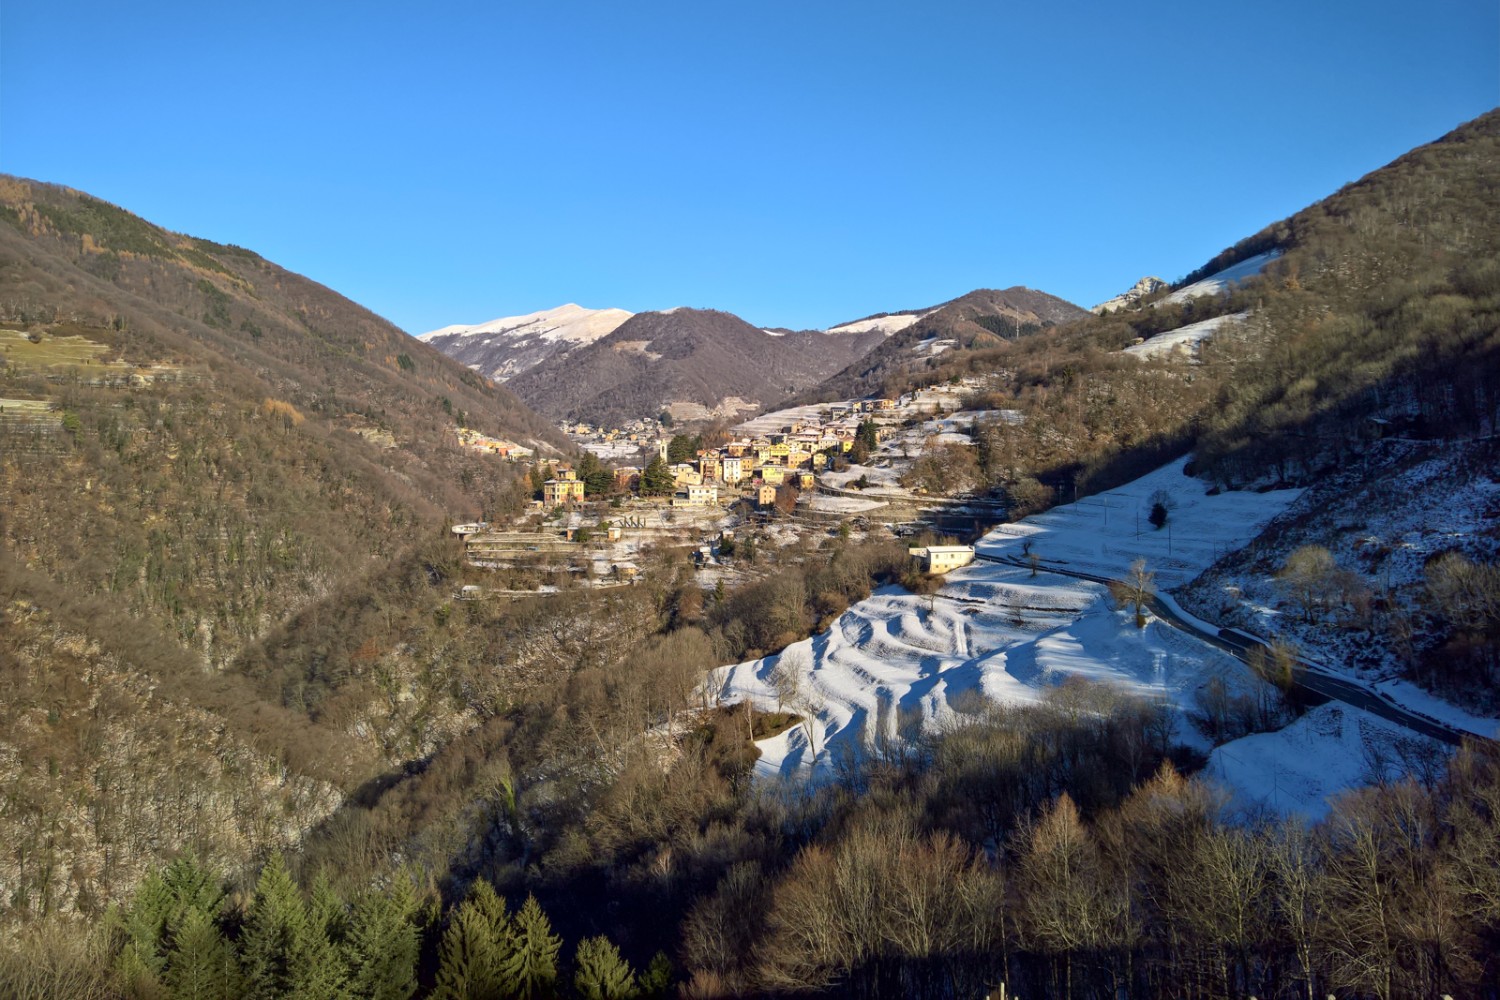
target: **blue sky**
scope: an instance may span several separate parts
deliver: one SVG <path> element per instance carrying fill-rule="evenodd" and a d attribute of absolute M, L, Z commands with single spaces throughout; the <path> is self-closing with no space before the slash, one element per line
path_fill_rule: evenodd
<path fill-rule="evenodd" d="M 1500 103 L 1500 5 L 1490 1 L 1210 4 L 852 2 L 660 3 L 577 2 L 141 4 L 8 0 L 0 8 L 0 170 L 86 190 L 174 230 L 249 247 L 360 302 L 412 332 L 575 302 L 637 310 L 687 305 L 728 309 L 757 324 L 816 328 L 876 312 L 932 305 L 977 287 L 1033 286 L 1090 306 L 1150 273 L 1177 279 L 1231 243 Z"/>

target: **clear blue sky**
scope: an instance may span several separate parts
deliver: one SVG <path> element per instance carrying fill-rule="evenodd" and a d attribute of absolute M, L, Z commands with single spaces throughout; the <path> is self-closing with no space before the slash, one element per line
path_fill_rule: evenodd
<path fill-rule="evenodd" d="M 685 305 L 729 309 L 760 325 L 820 327 L 874 312 L 931 305 L 975 288 L 1026 284 L 1090 306 L 1150 273 L 1174 280 L 1240 238 L 1500 103 L 1500 5 L 1491 0 L 1408 2 L 1119 3 L 707 2 L 281 3 L 239 4 L 6 0 L 0 7 L 0 170 L 83 189 L 174 230 L 252 248 L 353 298 L 412 332 L 575 302 L 640 310 Z"/>

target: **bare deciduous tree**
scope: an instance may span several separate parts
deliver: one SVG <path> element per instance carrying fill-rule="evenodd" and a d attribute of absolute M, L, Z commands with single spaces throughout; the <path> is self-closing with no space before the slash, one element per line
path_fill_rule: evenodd
<path fill-rule="evenodd" d="M 1137 559 L 1132 564 L 1125 578 L 1113 581 L 1108 585 L 1118 607 L 1129 607 L 1133 610 L 1137 628 L 1144 628 L 1147 622 L 1145 610 L 1155 595 L 1154 574 L 1147 570 L 1145 559 Z"/>

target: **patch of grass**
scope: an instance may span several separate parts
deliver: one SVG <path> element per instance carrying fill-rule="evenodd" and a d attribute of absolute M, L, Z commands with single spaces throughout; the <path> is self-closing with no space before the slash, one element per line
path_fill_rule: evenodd
<path fill-rule="evenodd" d="M 49 332 L 38 335 L 12 330 L 0 330 L 0 353 L 9 365 L 19 368 L 33 368 L 98 364 L 110 350 L 110 346 L 82 336 Z M 39 336 L 35 342 L 32 336 Z"/>
<path fill-rule="evenodd" d="M 0 416 L 7 416 L 37 418 L 44 417 L 51 413 L 52 401 L 45 399 L 28 399 L 0 398 Z"/>

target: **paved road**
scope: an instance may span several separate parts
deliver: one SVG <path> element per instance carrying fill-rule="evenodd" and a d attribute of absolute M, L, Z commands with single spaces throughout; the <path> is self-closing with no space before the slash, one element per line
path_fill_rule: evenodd
<path fill-rule="evenodd" d="M 1301 671 L 1296 686 L 1311 693 L 1362 709 L 1417 733 L 1457 747 L 1465 740 L 1487 743 L 1496 742 L 1398 705 L 1387 696 L 1353 680 L 1331 674 L 1304 660 L 1298 660 Z M 1205 629 L 1185 618 L 1153 595 L 1149 603 L 1152 613 L 1167 624 L 1247 662 L 1255 649 L 1269 650 L 1265 643 L 1249 635 L 1225 628 Z M 1108 578 L 1038 563 L 1040 571 L 1106 584 L 1112 581 Z M 976 560 L 1030 569 L 1030 563 L 1020 559 L 998 557 L 976 552 Z"/>

